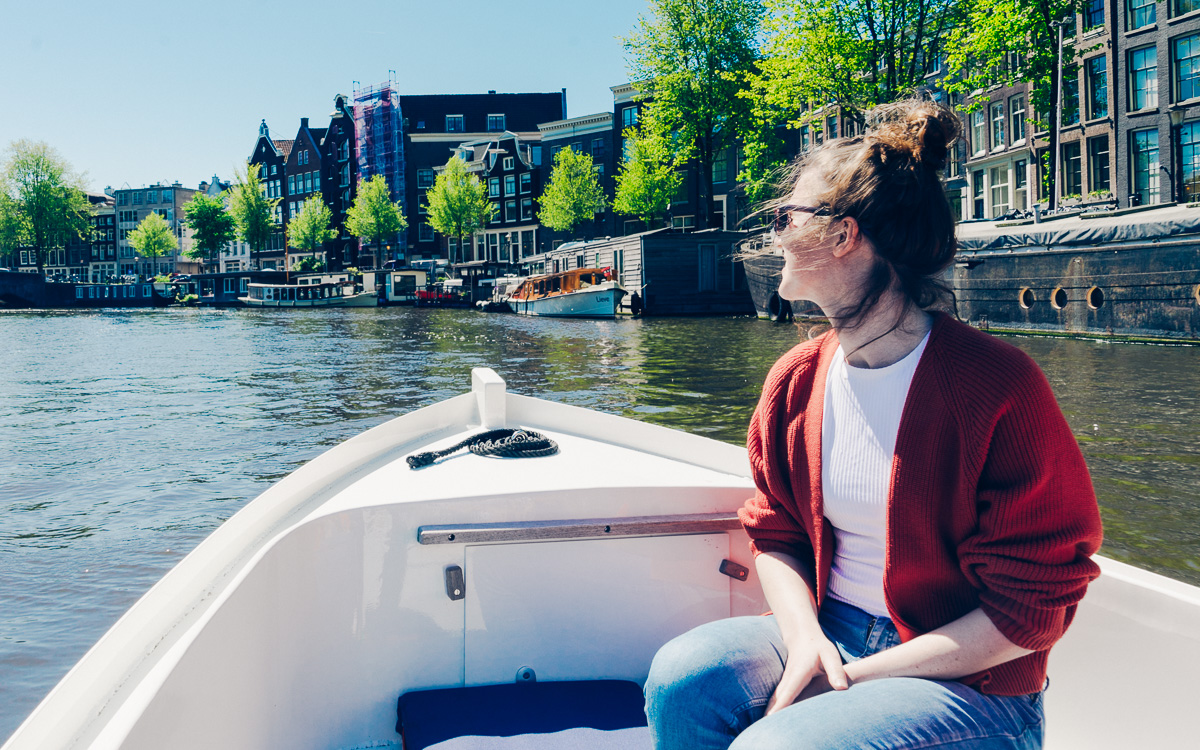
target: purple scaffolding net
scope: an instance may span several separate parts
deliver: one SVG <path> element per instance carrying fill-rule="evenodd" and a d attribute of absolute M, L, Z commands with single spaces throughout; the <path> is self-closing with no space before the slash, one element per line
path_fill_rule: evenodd
<path fill-rule="evenodd" d="M 353 93 L 358 174 L 361 180 L 369 180 L 376 175 L 382 175 L 389 186 L 392 201 L 405 201 L 404 160 L 401 108 L 395 82 L 391 81 L 379 85 L 356 88 Z M 390 244 L 390 250 L 383 250 L 383 260 L 405 260 L 407 247 L 407 230 L 401 230 Z"/>

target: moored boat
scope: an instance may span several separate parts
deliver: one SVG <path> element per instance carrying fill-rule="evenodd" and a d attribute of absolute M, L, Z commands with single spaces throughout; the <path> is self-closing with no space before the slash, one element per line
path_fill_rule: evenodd
<path fill-rule="evenodd" d="M 626 292 L 617 281 L 613 280 L 609 270 L 598 268 L 578 268 L 572 270 L 527 278 L 507 299 L 509 307 L 518 314 L 534 316 L 604 318 L 615 317 L 621 300 Z"/>
<path fill-rule="evenodd" d="M 511 393 L 491 370 L 475 370 L 471 392 L 399 417 L 333 448 L 274 485 L 214 532 L 160 581 L 91 649 L 7 742 L 3 750 L 75 748 L 382 748 L 420 748 L 415 731 L 397 735 L 397 721 L 410 727 L 412 715 L 397 716 L 397 699 L 442 695 L 463 699 L 443 724 L 443 738 L 468 728 L 472 694 L 441 690 L 569 684 L 603 690 L 609 682 L 641 684 L 657 647 L 680 632 L 712 619 L 764 611 L 765 603 L 736 512 L 753 488 L 745 449 L 661 427 Z M 1194 742 L 1191 687 L 1200 668 L 1200 589 L 1101 558 L 1102 571 L 1051 658 L 1046 748 L 1188 747 Z M 427 451 L 445 452 L 480 430 L 531 429 L 557 443 L 557 453 L 534 458 L 501 458 L 453 452 L 415 470 L 407 460 Z M 648 747 L 645 729 L 627 725 L 593 732 L 623 732 L 627 747 Z M 1143 643 L 1171 658 L 1147 658 Z"/>
<path fill-rule="evenodd" d="M 304 308 L 321 307 L 374 307 L 378 305 L 378 296 L 374 291 L 355 292 L 352 281 L 335 280 L 306 284 L 289 284 L 255 283 L 247 284 L 247 295 L 238 298 L 240 302 L 249 307 Z"/>

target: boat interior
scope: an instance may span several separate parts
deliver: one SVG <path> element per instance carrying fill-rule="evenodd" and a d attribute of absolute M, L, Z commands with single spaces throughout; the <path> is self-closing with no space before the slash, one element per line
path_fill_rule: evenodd
<path fill-rule="evenodd" d="M 665 428 L 507 392 L 504 381 L 491 370 L 475 370 L 471 392 L 389 421 L 330 450 L 286 477 L 231 518 L 147 593 L 75 667 L 3 748 L 392 748 L 454 750 L 497 748 L 650 748 L 640 693 L 654 652 L 671 637 L 713 619 L 762 613 L 766 606 L 736 513 L 752 489 L 745 449 Z M 1101 560 L 1105 575 L 1093 586 L 1067 636 L 1052 653 L 1047 748 L 1185 747 L 1194 740 L 1194 676 L 1200 672 L 1200 590 L 1109 560 Z M 405 459 L 417 452 L 449 448 L 472 434 L 503 427 L 535 429 L 557 443 L 557 453 L 539 458 L 499 458 L 458 451 L 414 470 Z"/>

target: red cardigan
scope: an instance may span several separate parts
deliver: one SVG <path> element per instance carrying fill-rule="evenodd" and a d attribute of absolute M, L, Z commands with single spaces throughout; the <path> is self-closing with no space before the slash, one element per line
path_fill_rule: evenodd
<path fill-rule="evenodd" d="M 1101 544 L 1101 522 L 1088 471 L 1076 442 L 1040 369 L 1021 350 L 946 316 L 937 315 L 925 351 L 914 374 L 897 435 L 888 499 L 883 587 L 889 613 L 903 641 L 938 628 L 980 607 L 1007 638 L 1033 653 L 960 680 L 987 693 L 1013 696 L 1042 690 L 1050 647 L 1063 635 L 1089 582 L 1100 574 L 1090 557 Z M 748 450 L 758 492 L 739 513 L 755 555 L 773 550 L 796 556 L 816 573 L 811 585 L 820 604 L 825 596 L 835 541 L 832 527 L 824 519 L 821 489 L 821 435 L 826 372 L 839 343 L 833 332 L 795 347 L 772 367 L 749 429 Z"/>

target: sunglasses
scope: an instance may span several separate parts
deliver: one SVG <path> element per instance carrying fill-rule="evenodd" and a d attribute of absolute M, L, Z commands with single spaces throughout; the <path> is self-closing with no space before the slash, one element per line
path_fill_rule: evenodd
<path fill-rule="evenodd" d="M 798 212 L 810 213 L 816 216 L 828 216 L 832 214 L 828 207 L 820 206 L 783 205 L 776 208 L 774 216 L 773 227 L 775 233 L 780 234 L 793 224 L 792 219 L 792 212 Z"/>

